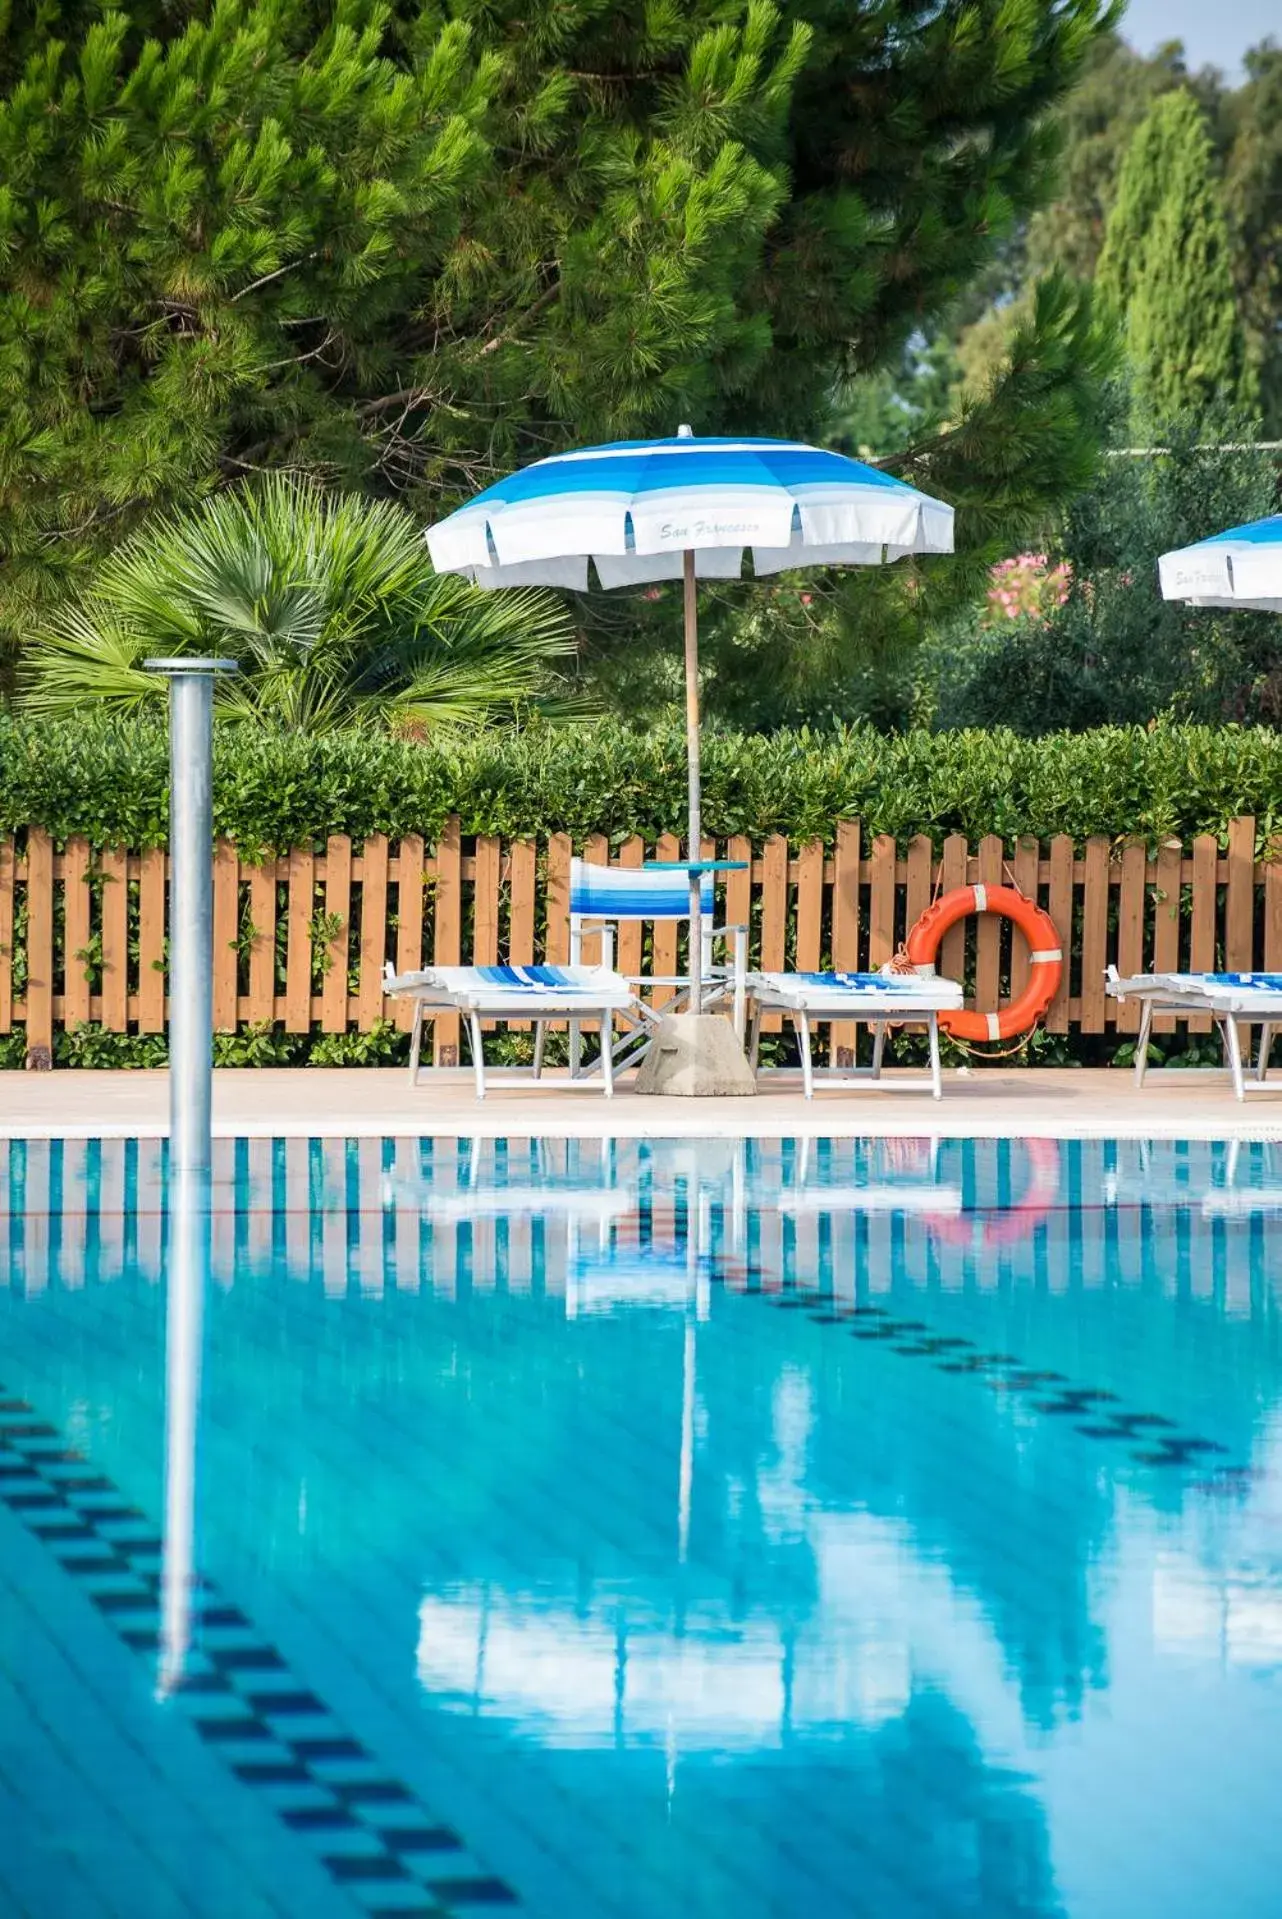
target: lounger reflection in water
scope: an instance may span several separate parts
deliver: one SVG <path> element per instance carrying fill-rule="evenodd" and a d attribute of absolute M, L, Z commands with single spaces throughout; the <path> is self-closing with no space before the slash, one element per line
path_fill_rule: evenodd
<path fill-rule="evenodd" d="M 761 1021 L 766 1012 L 780 1012 L 791 1020 L 797 1036 L 805 1096 L 812 1099 L 816 1076 L 840 1083 L 880 1081 L 888 1027 L 900 1024 L 925 1024 L 928 1034 L 929 1074 L 919 1079 L 894 1081 L 894 1090 L 929 1090 L 937 1100 L 942 1094 L 937 1015 L 963 1007 L 961 984 L 937 975 L 885 972 L 769 973 L 750 974 L 747 984 L 753 1005 L 749 1058 L 755 1070 L 758 1064 Z M 875 1028 L 873 1060 L 867 1068 L 816 1069 L 813 1064 L 811 1032 L 814 1025 L 852 1021 L 870 1024 Z"/>
<path fill-rule="evenodd" d="M 1226 1062 L 1238 1100 L 1265 1084 L 1274 1028 L 1282 1025 L 1282 974 L 1261 972 L 1185 973 L 1178 972 L 1120 976 L 1115 966 L 1107 969 L 1106 992 L 1120 1001 L 1133 999 L 1141 1004 L 1141 1020 L 1135 1051 L 1135 1084 L 1143 1085 L 1152 1023 L 1156 1014 L 1169 1014 L 1186 1019 L 1198 1017 L 1211 1018 L 1220 1033 Z M 1261 1030 L 1252 1082 L 1246 1080 L 1237 1029 L 1239 1025 L 1259 1026 Z"/>
<path fill-rule="evenodd" d="M 836 1213 L 874 1213 L 959 1216 L 963 1210 L 963 1195 L 959 1186 L 914 1182 L 861 1185 L 817 1187 L 806 1190 L 786 1190 L 778 1197 L 777 1208 L 781 1214 L 806 1217 Z"/>
<path fill-rule="evenodd" d="M 589 1224 L 607 1224 L 631 1212 L 636 1201 L 627 1189 L 589 1188 L 585 1189 L 493 1186 L 482 1190 L 467 1188 L 452 1192 L 420 1192 L 410 1195 L 388 1183 L 384 1194 L 400 1203 L 416 1205 L 423 1218 L 449 1223 L 511 1219 L 557 1219 Z"/>
<path fill-rule="evenodd" d="M 836 1162 L 830 1150 L 824 1157 L 826 1178 L 812 1178 L 815 1141 L 805 1136 L 798 1142 L 792 1180 L 782 1185 L 773 1205 L 778 1214 L 803 1219 L 855 1213 L 872 1214 L 900 1213 L 927 1217 L 960 1216 L 964 1206 L 962 1187 L 939 1180 L 940 1144 L 939 1136 L 884 1138 L 861 1143 L 856 1155 L 856 1177 L 832 1177 L 836 1170 L 845 1170 L 850 1154 Z M 866 1166 L 868 1178 L 858 1177 L 858 1164 Z"/>

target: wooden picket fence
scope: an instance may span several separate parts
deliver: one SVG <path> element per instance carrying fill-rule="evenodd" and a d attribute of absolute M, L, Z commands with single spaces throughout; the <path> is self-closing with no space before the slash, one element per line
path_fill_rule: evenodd
<path fill-rule="evenodd" d="M 937 855 L 924 835 L 899 852 L 891 837 L 864 838 L 858 821 L 839 822 L 832 845 L 729 839 L 715 853 L 748 864 L 725 879 L 724 917 L 752 928 L 751 963 L 765 969 L 878 966 L 891 955 L 936 891 L 968 883 L 1014 883 L 1050 911 L 1069 961 L 1046 1024 L 1052 1032 L 1133 1032 L 1138 1009 L 1106 999 L 1103 973 L 1111 961 L 1122 971 L 1282 968 L 1282 843 L 1257 858 L 1255 819 L 1241 816 L 1229 828 L 1224 851 L 1212 835 L 1150 852 L 1132 842 L 983 838 L 973 850 L 961 836 L 948 837 Z M 569 836 L 533 840 L 465 839 L 452 821 L 430 849 L 421 838 L 369 836 L 358 852 L 344 835 L 255 866 L 223 842 L 214 855 L 215 1023 L 221 1032 L 277 1023 L 290 1033 L 369 1031 L 386 1018 L 405 1026 L 410 1010 L 382 994 L 385 959 L 404 972 L 428 963 L 564 961 L 568 956 Z M 45 831 L 34 828 L 0 844 L 0 1034 L 24 1027 L 28 1057 L 46 1058 L 56 1028 L 95 1022 L 112 1032 L 160 1032 L 167 1016 L 165 965 L 167 862 L 163 850 L 96 852 L 74 838 L 58 853 Z M 1027 976 L 1023 940 L 987 916 L 952 930 L 941 947 L 941 970 L 965 981 L 977 1007 L 991 1009 Z M 618 963 L 625 972 L 677 970 L 679 928 L 623 928 Z M 652 847 L 635 838 L 612 850 L 599 838 L 579 848 L 587 857 L 631 866 L 679 855 L 678 841 L 664 836 Z M 443 1018 L 434 1035 L 438 1063 L 458 1060 L 457 1023 Z M 840 1052 L 854 1044 L 853 1031 L 833 1035 Z"/>

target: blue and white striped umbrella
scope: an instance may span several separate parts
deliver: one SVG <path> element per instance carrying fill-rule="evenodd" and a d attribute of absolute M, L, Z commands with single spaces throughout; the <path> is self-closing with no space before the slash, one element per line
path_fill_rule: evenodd
<path fill-rule="evenodd" d="M 550 585 L 585 591 L 591 562 L 602 587 L 615 588 L 683 577 L 683 554 L 693 550 L 696 577 L 738 578 L 748 548 L 758 577 L 801 566 L 878 564 L 912 554 L 953 551 L 953 509 L 893 477 L 836 453 L 793 442 L 764 439 L 696 438 L 685 428 L 676 438 L 611 444 L 544 459 L 497 483 L 426 533 L 436 570 L 463 574 L 482 586 Z"/>
<path fill-rule="evenodd" d="M 426 532 L 429 551 L 437 571 L 458 573 L 485 587 L 546 585 L 582 591 L 589 586 L 589 563 L 601 587 L 616 588 L 684 578 L 690 859 L 697 859 L 701 848 L 696 580 L 739 578 L 747 550 L 757 577 L 807 565 L 874 565 L 915 554 L 953 551 L 953 509 L 888 475 L 838 454 L 801 443 L 757 438 L 697 438 L 684 425 L 675 438 L 610 444 L 547 458 L 495 484 Z M 689 875 L 692 1010 L 700 1011 L 702 903 L 697 876 Z"/>
<path fill-rule="evenodd" d="M 1282 612 L 1282 515 L 1275 515 L 1229 530 L 1185 548 L 1160 556 L 1159 573 L 1163 596 L 1169 600 L 1184 600 L 1196 606 L 1232 607 Z"/>

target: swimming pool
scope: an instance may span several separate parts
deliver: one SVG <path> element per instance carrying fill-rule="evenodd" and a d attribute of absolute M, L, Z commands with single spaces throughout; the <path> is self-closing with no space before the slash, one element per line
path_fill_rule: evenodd
<path fill-rule="evenodd" d="M 1282 1885 L 1282 1147 L 919 1140 L 873 1142 L 228 1142 L 215 1173 L 209 1277 L 166 1333 L 163 1156 L 156 1141 L 0 1144 L 8 1215 L 0 1225 L 0 1881 L 2 1919 L 251 1919 L 516 1910 L 545 1919 L 824 1919 L 1277 1918 Z"/>

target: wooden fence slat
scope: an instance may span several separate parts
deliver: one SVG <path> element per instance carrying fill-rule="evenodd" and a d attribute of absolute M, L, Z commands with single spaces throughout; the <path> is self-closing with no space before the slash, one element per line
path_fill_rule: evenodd
<path fill-rule="evenodd" d="M 406 835 L 398 842 L 398 863 L 396 970 L 402 974 L 420 971 L 423 961 L 424 843 L 420 835 Z M 410 1030 L 415 1011 L 412 1002 L 405 996 L 393 1000 L 393 1016 L 401 1030 Z"/>
<path fill-rule="evenodd" d="M 770 837 L 763 848 L 762 872 L 761 966 L 763 971 L 783 971 L 787 964 L 788 886 L 789 843 L 785 836 L 775 834 Z"/>
<path fill-rule="evenodd" d="M 653 971 L 656 976 L 677 976 L 679 964 L 679 940 L 681 928 L 676 921 L 658 921 L 653 925 Z M 675 835 L 665 834 L 657 842 L 655 857 L 661 861 L 673 862 L 680 858 L 681 842 Z M 674 997 L 674 989 L 670 987 L 657 987 L 652 994 L 652 1003 L 655 1008 L 662 1008 Z"/>
<path fill-rule="evenodd" d="M 699 859 L 711 861 L 717 859 L 717 850 L 715 842 L 706 836 L 702 836 L 700 843 Z M 714 903 L 710 922 L 705 922 L 705 932 L 708 924 L 717 925 L 722 924 L 723 916 L 718 910 L 717 899 L 720 889 L 718 882 L 720 876 L 714 875 Z M 710 950 L 712 963 L 715 963 L 724 956 L 714 942 Z"/>
<path fill-rule="evenodd" d="M 1254 932 L 1254 854 L 1256 823 L 1253 816 L 1241 816 L 1230 822 L 1228 832 L 1224 943 L 1225 971 L 1251 971 L 1253 964 Z"/>
<path fill-rule="evenodd" d="M 288 864 L 287 927 L 285 1001 L 285 1029 L 290 1032 L 309 1032 L 311 1023 L 312 925 L 314 912 L 315 862 L 311 848 L 294 848 L 289 852 Z"/>
<path fill-rule="evenodd" d="M 510 905 L 507 955 L 509 964 L 517 965 L 533 964 L 535 959 L 535 915 L 537 880 L 537 848 L 533 841 L 515 841 L 509 849 L 510 880 Z"/>
<path fill-rule="evenodd" d="M 933 847 L 930 835 L 922 834 L 913 838 L 909 845 L 906 863 L 905 894 L 905 909 L 903 933 L 905 940 L 914 925 L 928 907 L 931 899 L 933 867 Z"/>
<path fill-rule="evenodd" d="M 0 839 L 0 1032 L 8 1033 L 12 1030 L 13 1008 L 13 964 L 15 853 L 12 838 Z"/>
<path fill-rule="evenodd" d="M 1110 841 L 1104 836 L 1093 836 L 1086 841 L 1084 861 L 1080 1003 L 1080 1023 L 1082 1032 L 1100 1033 L 1104 1032 L 1107 1002 L 1105 991 L 1110 873 Z"/>
<path fill-rule="evenodd" d="M 833 865 L 831 964 L 835 971 L 857 971 L 859 957 L 861 828 L 859 820 L 842 819 L 837 823 Z M 851 1067 L 855 1064 L 858 1027 L 853 1021 L 833 1022 L 830 1028 L 830 1064 L 840 1067 Z"/>
<path fill-rule="evenodd" d="M 495 836 L 478 836 L 475 849 L 473 907 L 473 964 L 492 965 L 498 964 L 501 872 L 502 864 L 500 841 Z"/>
<path fill-rule="evenodd" d="M 750 838 L 740 835 L 731 837 L 726 843 L 726 859 L 744 864 L 744 870 L 727 874 L 725 890 L 725 924 L 729 926 L 742 926 L 748 928 L 748 967 L 752 967 L 753 905 L 753 881 L 752 870 L 753 848 Z M 725 956 L 727 963 L 733 958 L 733 947 L 728 947 Z"/>
<path fill-rule="evenodd" d="M 1003 921 L 994 914 L 982 914 L 976 921 L 976 970 L 975 1001 L 978 1011 L 989 1013 L 997 1010 L 1001 995 Z M 1004 843 L 998 835 L 987 835 L 981 839 L 978 851 L 979 883 L 992 889 L 1004 883 Z"/>
<path fill-rule="evenodd" d="M 822 840 L 814 839 L 804 845 L 798 853 L 796 968 L 802 971 L 816 971 L 820 968 L 823 896 L 824 850 Z"/>
<path fill-rule="evenodd" d="M 597 834 L 589 837 L 585 843 L 582 857 L 592 865 L 601 866 L 609 863 L 609 845 L 606 835 Z M 584 935 L 582 952 L 584 964 L 599 965 L 602 959 L 602 939 L 599 933 Z"/>
<path fill-rule="evenodd" d="M 549 837 L 547 848 L 547 865 L 544 950 L 547 964 L 566 965 L 569 957 L 569 877 L 573 842 L 568 834 L 554 834 Z"/>
<path fill-rule="evenodd" d="M 1277 836 L 1270 843 L 1264 870 L 1264 967 L 1270 971 L 1282 971 L 1282 836 Z M 0 897 L 2 897 L 3 880 L 0 876 Z M 5 936 L 0 928 L 0 941 Z M 4 858 L 0 847 L 0 862 Z"/>
<path fill-rule="evenodd" d="M 766 841 L 762 854 L 761 923 L 761 966 L 763 971 L 783 971 L 787 966 L 787 939 L 789 915 L 789 845 L 786 837 L 775 833 Z M 763 1017 L 761 1031 L 771 1033 L 780 1031 L 784 1023 L 781 1016 L 774 1014 Z"/>
<path fill-rule="evenodd" d="M 51 838 L 43 828 L 29 828 L 27 840 L 27 960 L 26 1029 L 27 1055 L 51 1054 L 53 1031 L 53 852 Z"/>
<path fill-rule="evenodd" d="M 871 867 L 868 970 L 875 970 L 892 957 L 895 950 L 896 843 L 893 836 L 884 834 L 876 837 L 873 843 L 870 863 Z"/>
<path fill-rule="evenodd" d="M 643 925 L 640 921 L 622 922 L 617 929 L 617 943 L 616 964 L 618 970 L 626 976 L 635 978 L 641 974 L 643 962 Z M 630 869 L 640 868 L 645 858 L 644 843 L 640 836 L 632 836 L 620 847 L 617 860 L 618 866 Z"/>
<path fill-rule="evenodd" d="M 531 965 L 535 959 L 536 901 L 537 881 L 537 848 L 533 841 L 517 841 L 512 843 L 509 853 L 510 879 L 510 899 L 508 945 L 508 963 L 515 965 Z M 529 1031 L 530 1022 L 511 1022 L 513 1030 Z"/>
<path fill-rule="evenodd" d="M 1227 846 L 1227 878 L 1225 902 L 1224 951 L 1225 971 L 1250 971 L 1253 965 L 1255 896 L 1254 870 L 1255 820 L 1253 816 L 1239 816 L 1229 823 Z M 1239 1024 L 1239 1040 L 1244 1052 L 1249 1053 L 1251 1035 L 1249 1027 Z"/>
<path fill-rule="evenodd" d="M 1143 844 L 1129 843 L 1122 851 L 1118 906 L 1117 967 L 1122 976 L 1132 976 L 1143 971 L 1147 857 Z M 1141 1011 L 1140 1002 L 1133 1000 L 1109 1003 L 1114 1011 L 1117 1030 L 1124 1033 L 1138 1033 Z"/>
<path fill-rule="evenodd" d="M 946 836 L 942 849 L 940 876 L 942 893 L 947 893 L 967 883 L 968 849 L 965 837 L 959 834 Z M 960 981 L 965 980 L 966 922 L 962 921 L 946 933 L 941 943 L 936 963 L 939 974 Z"/>
<path fill-rule="evenodd" d="M 460 825 L 457 817 L 450 817 L 443 827 L 435 849 L 436 882 L 433 921 L 433 963 L 439 966 L 461 964 L 461 936 L 462 914 Z M 459 1064 L 460 1024 L 458 1014 L 439 1014 L 433 1022 L 433 1056 L 436 1066 L 451 1067 Z"/>
<path fill-rule="evenodd" d="M 1216 939 L 1218 896 L 1218 846 L 1214 835 L 1202 835 L 1194 838 L 1192 856 L 1192 912 L 1190 942 L 1190 971 L 1216 971 Z M 1188 1021 L 1188 1032 L 1202 1034 L 1212 1031 L 1212 1021 L 1205 1016 Z"/>
<path fill-rule="evenodd" d="M 1059 935 L 1063 961 L 1059 986 L 1047 1016 L 1046 1027 L 1049 1032 L 1064 1033 L 1069 1030 L 1069 1004 L 1072 986 L 1072 963 L 1074 947 L 1074 844 L 1068 835 L 1058 835 L 1051 842 L 1049 852 L 1049 878 L 1047 908 Z"/>
<path fill-rule="evenodd" d="M 1039 903 L 1039 875 L 1040 849 L 1038 840 L 1023 834 L 1017 840 L 1012 863 L 1012 875 L 1015 888 L 1035 903 Z M 1030 970 L 1027 941 L 1016 929 L 1012 928 L 1010 971 L 1010 990 L 1013 999 L 1026 987 Z"/>
<path fill-rule="evenodd" d="M 63 1024 L 69 1031 L 90 1020 L 90 983 L 87 953 L 91 938 L 91 896 L 89 884 L 90 859 L 88 841 L 80 836 L 68 839 L 63 857 L 64 895 L 64 983 Z"/>
<path fill-rule="evenodd" d="M 388 883 L 388 842 L 382 834 L 370 834 L 364 842 L 362 852 L 362 879 L 358 1026 L 362 1032 L 371 1032 L 382 1018 L 384 1010 L 383 972 L 387 933 Z M 497 869 L 495 888 L 497 896 Z"/>
<path fill-rule="evenodd" d="M 103 883 L 101 893 L 102 969 L 102 1023 L 109 1031 L 122 1033 L 128 1030 L 128 862 L 126 848 L 110 848 L 103 851 L 100 862 Z"/>
<path fill-rule="evenodd" d="M 857 971 L 859 964 L 861 827 L 857 820 L 843 820 L 838 823 L 835 849 L 832 918 L 832 966 L 837 971 Z M 841 1044 L 853 1046 L 854 1026 L 843 1022 L 838 1030 L 849 1035 Z"/>
<path fill-rule="evenodd" d="M 346 1031 L 348 1016 L 348 974 L 351 904 L 351 841 L 347 835 L 330 835 L 327 840 L 324 909 L 328 935 L 325 944 L 325 967 L 321 989 L 321 1026 L 326 1034 Z"/>
<path fill-rule="evenodd" d="M 1157 972 L 1180 971 L 1182 848 L 1177 840 L 1159 846 L 1156 862 L 1154 886 L 1152 962 L 1150 970 Z M 1154 1018 L 1152 1030 L 1159 1033 L 1171 1033 L 1177 1028 L 1174 1015 L 1159 1015 Z"/>
<path fill-rule="evenodd" d="M 151 847 L 141 854 L 139 880 L 139 947 L 138 1026 L 140 1033 L 163 1032 L 165 1023 L 166 854 L 163 848 Z"/>
<path fill-rule="evenodd" d="M 218 840 L 214 850 L 213 881 L 213 1015 L 215 1032 L 232 1032 L 236 1029 L 238 1013 L 239 935 L 239 862 L 236 847 L 228 841 Z"/>
<path fill-rule="evenodd" d="M 275 990 L 276 905 L 276 861 L 272 858 L 262 864 L 249 868 L 249 897 L 248 906 L 251 935 L 248 965 L 248 1019 L 253 1026 L 271 1023 L 274 1016 Z"/>

